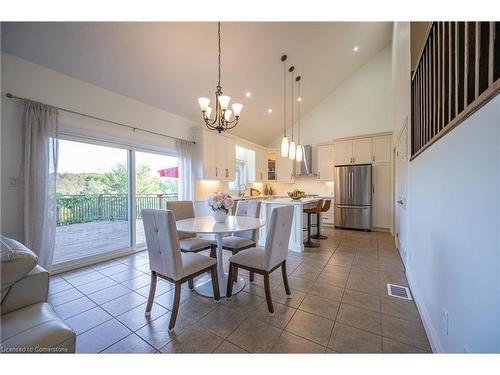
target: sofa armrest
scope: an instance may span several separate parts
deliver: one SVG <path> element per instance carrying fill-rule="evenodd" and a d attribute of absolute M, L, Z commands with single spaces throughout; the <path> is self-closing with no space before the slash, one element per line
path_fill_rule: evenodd
<path fill-rule="evenodd" d="M 29 272 L 25 277 L 13 284 L 10 288 L 1 305 L 1 313 L 2 315 L 29 305 L 42 302 L 47 302 L 48 295 L 49 273 L 45 269 L 38 265 L 34 269 Z"/>

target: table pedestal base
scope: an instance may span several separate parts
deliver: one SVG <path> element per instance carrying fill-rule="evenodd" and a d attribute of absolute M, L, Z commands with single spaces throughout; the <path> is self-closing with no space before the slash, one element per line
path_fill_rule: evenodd
<path fill-rule="evenodd" d="M 213 297 L 213 289 L 210 275 L 205 275 L 200 278 L 195 282 L 195 286 L 194 290 L 199 294 L 206 297 Z M 220 294 L 221 299 L 226 297 L 228 274 L 224 273 L 222 277 L 219 276 L 219 287 L 221 295 Z M 243 278 L 239 276 L 237 282 L 233 284 L 233 295 L 241 291 L 245 286 L 245 282 Z"/>

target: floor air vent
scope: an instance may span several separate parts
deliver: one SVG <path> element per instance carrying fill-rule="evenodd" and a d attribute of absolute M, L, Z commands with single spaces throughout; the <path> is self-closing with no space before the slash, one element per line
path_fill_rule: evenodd
<path fill-rule="evenodd" d="M 387 285 L 388 295 L 394 297 L 407 300 L 412 300 L 411 294 L 410 293 L 409 288 L 402 286 L 397 285 L 388 283 Z"/>

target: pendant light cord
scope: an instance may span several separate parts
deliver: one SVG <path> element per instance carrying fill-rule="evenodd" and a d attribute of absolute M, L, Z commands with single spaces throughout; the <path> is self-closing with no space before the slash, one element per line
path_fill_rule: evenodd
<path fill-rule="evenodd" d="M 294 108 L 294 102 L 293 91 L 294 93 L 293 86 L 293 80 L 294 82 L 293 76 L 294 76 L 292 66 L 291 71 L 291 78 L 292 76 L 291 83 L 291 136 L 292 134 L 291 140 L 293 143 L 294 139 L 294 126 L 293 122 Z"/>
<path fill-rule="evenodd" d="M 302 77 L 298 77 L 298 94 L 297 92 L 298 98 L 298 119 L 297 117 L 298 125 L 298 143 L 300 146 L 300 107 L 301 103 L 300 84 L 300 78 Z"/>
<path fill-rule="evenodd" d="M 283 84 L 284 82 L 283 93 L 284 109 L 283 113 L 284 137 L 286 137 L 286 62 L 287 61 L 283 60 Z"/>
<path fill-rule="evenodd" d="M 218 86 L 221 87 L 221 31 L 220 22 L 218 22 Z"/>

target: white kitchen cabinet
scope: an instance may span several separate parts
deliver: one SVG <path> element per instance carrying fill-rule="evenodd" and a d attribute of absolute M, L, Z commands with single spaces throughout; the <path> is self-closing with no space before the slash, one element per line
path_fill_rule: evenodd
<path fill-rule="evenodd" d="M 317 159 L 316 164 L 316 169 L 317 179 L 323 181 L 333 181 L 334 156 L 334 151 L 333 144 L 326 145 L 320 145 L 317 147 L 317 151 L 316 155 Z"/>
<path fill-rule="evenodd" d="M 372 162 L 372 137 L 367 137 L 365 138 L 358 138 L 338 141 L 334 143 L 334 161 L 335 165 L 362 164 L 368 164 Z"/>
<path fill-rule="evenodd" d="M 372 165 L 372 227 L 377 228 L 390 229 L 391 225 L 392 206 L 391 203 L 391 163 L 377 163 Z"/>
<path fill-rule="evenodd" d="M 255 182 L 265 182 L 267 179 L 267 150 L 263 149 L 256 148 L 255 151 Z"/>
<path fill-rule="evenodd" d="M 353 140 L 353 145 L 352 150 L 353 148 L 353 164 L 368 164 L 372 162 L 372 138 L 359 138 Z"/>
<path fill-rule="evenodd" d="M 213 132 L 198 129 L 194 131 L 196 143 L 195 160 L 195 178 L 202 180 L 209 180 L 230 181 L 235 179 L 236 160 L 235 159 L 235 143 L 233 139 L 224 136 Z"/>
<path fill-rule="evenodd" d="M 266 180 L 271 181 L 277 181 L 277 170 L 278 158 L 279 150 L 267 150 L 266 155 L 266 168 L 267 176 Z"/>
<path fill-rule="evenodd" d="M 373 137 L 372 140 L 373 157 L 372 160 L 373 163 L 391 163 L 391 138 L 390 134 L 385 136 L 381 136 Z"/>
<path fill-rule="evenodd" d="M 290 159 L 287 157 L 282 157 L 280 152 L 276 150 L 277 158 L 277 166 L 276 164 L 277 172 L 277 181 L 284 182 L 294 182 L 294 165 L 295 161 Z"/>
<path fill-rule="evenodd" d="M 352 151 L 353 144 L 353 140 L 347 140 L 343 141 L 339 141 L 334 143 L 334 159 L 335 165 L 346 165 L 352 163 L 352 157 L 353 149 Z"/>

